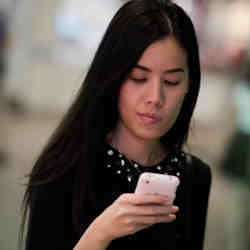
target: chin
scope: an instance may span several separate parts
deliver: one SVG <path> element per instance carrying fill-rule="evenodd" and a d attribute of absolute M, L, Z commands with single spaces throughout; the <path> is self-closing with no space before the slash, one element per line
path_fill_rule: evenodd
<path fill-rule="evenodd" d="M 146 133 L 137 133 L 137 137 L 138 137 L 144 140 L 160 140 L 160 139 L 165 133 L 166 132 L 162 133 L 152 133 L 146 132 L 148 133 L 144 132 Z"/>

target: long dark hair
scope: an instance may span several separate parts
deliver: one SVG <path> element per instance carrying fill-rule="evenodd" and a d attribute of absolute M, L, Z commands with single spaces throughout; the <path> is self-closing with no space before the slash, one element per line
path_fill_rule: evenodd
<path fill-rule="evenodd" d="M 126 77 L 149 45 L 158 40 L 171 35 L 187 53 L 189 72 L 189 91 L 185 98 L 181 111 L 173 127 L 162 137 L 162 142 L 170 149 L 177 150 L 181 148 L 187 139 L 190 122 L 197 99 L 200 85 L 200 68 L 198 46 L 193 24 L 183 9 L 169 0 L 133 0 L 124 4 L 112 19 L 95 55 L 89 70 L 76 99 L 69 109 L 64 118 L 40 156 L 32 169 L 24 198 L 24 211 L 23 222 L 26 218 L 28 209 L 31 202 L 32 192 L 35 187 L 56 180 L 74 168 L 74 185 L 72 201 L 72 217 L 74 228 L 77 233 L 81 233 L 80 214 L 84 208 L 82 204 L 87 201 L 94 204 L 95 197 L 93 190 L 94 174 L 106 135 L 115 127 L 119 115 L 117 105 L 120 87 Z"/>

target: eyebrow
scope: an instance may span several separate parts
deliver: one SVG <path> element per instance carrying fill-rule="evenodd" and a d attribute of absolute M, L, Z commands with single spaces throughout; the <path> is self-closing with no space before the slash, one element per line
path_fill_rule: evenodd
<path fill-rule="evenodd" d="M 165 69 L 164 73 L 173 73 L 180 72 L 184 72 L 184 69 L 182 68 L 174 68 L 166 70 Z M 137 68 L 147 72 L 152 72 L 152 70 L 144 66 L 140 65 L 137 65 L 133 68 Z"/>

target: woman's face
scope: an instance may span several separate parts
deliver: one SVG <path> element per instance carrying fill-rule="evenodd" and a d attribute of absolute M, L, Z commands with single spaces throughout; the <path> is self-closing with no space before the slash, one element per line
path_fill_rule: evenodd
<path fill-rule="evenodd" d="M 176 120 L 180 111 L 185 96 L 188 90 L 188 73 L 187 56 L 184 49 L 181 48 L 173 37 L 166 37 L 165 39 L 157 41 L 147 48 L 120 88 L 120 93 L 118 103 L 118 109 L 120 115 L 117 126 L 117 132 L 126 137 L 129 136 L 145 140 L 157 140 L 167 132 L 172 127 Z"/>

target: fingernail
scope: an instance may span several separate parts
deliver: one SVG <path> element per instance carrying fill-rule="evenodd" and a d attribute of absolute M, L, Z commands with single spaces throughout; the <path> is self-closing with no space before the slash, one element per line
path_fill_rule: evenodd
<path fill-rule="evenodd" d="M 172 214 L 171 214 L 168 216 L 172 219 L 170 220 L 175 220 L 176 219 L 176 215 Z"/>
<path fill-rule="evenodd" d="M 175 206 L 173 206 L 172 209 L 173 211 L 178 212 L 179 211 L 179 207 Z"/>

